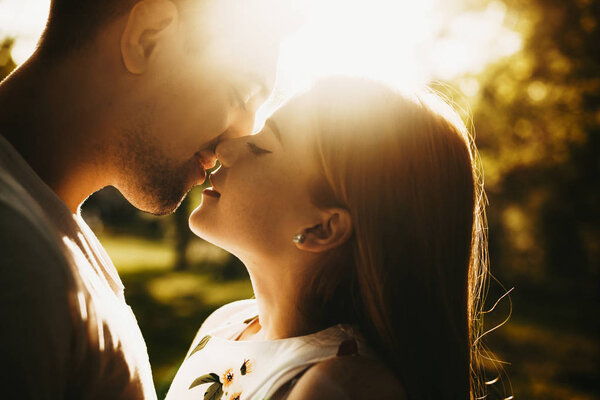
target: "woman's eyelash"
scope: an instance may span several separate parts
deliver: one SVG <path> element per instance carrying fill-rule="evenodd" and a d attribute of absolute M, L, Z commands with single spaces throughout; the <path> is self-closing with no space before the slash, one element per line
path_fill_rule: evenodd
<path fill-rule="evenodd" d="M 247 145 L 249 149 L 253 154 L 258 155 L 268 154 L 272 153 L 271 151 L 264 149 L 258 146 L 251 142 L 247 142 Z"/>

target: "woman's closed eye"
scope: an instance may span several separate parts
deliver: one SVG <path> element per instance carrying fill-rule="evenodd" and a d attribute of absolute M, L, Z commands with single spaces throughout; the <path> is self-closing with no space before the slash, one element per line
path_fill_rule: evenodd
<path fill-rule="evenodd" d="M 248 149 L 254 154 L 257 155 L 261 155 L 268 154 L 272 153 L 272 152 L 263 148 L 262 148 L 251 142 L 247 142 Z"/>

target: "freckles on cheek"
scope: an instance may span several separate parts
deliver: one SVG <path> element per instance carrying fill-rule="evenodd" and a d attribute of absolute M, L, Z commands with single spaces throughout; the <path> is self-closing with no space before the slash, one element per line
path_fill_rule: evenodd
<path fill-rule="evenodd" d="M 284 213 L 284 209 L 286 202 L 278 193 L 284 189 L 279 186 L 275 186 L 266 187 L 258 181 L 255 186 L 249 181 L 249 186 L 237 196 L 231 198 L 232 206 L 236 211 L 235 214 L 239 219 L 248 221 L 249 225 L 254 225 L 256 229 L 266 229 L 275 227 Z"/>
<path fill-rule="evenodd" d="M 241 198 L 231 198 L 228 207 L 222 209 L 224 218 L 219 218 L 219 222 L 223 230 L 223 234 L 227 236 L 228 240 L 233 244 L 256 250 L 263 247 L 267 243 L 273 242 L 278 237 L 283 235 L 279 233 L 280 227 L 280 222 L 277 217 L 278 213 L 272 209 L 272 204 L 266 199 L 262 201 Z"/>

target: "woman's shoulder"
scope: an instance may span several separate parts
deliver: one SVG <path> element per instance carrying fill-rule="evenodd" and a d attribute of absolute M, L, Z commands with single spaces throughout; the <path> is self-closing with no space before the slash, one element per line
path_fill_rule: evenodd
<path fill-rule="evenodd" d="M 321 399 L 346 400 L 375 398 L 382 399 L 391 399 L 404 400 L 406 396 L 402 385 L 398 379 L 380 362 L 371 358 L 360 356 L 347 356 L 334 358 L 316 364 L 305 372 L 290 391 L 287 400 Z"/>

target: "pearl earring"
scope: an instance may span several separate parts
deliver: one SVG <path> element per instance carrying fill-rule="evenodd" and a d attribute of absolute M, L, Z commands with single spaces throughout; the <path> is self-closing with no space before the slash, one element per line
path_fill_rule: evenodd
<path fill-rule="evenodd" d="M 305 243 L 303 242 L 306 240 L 306 236 L 304 234 L 300 233 L 298 234 L 296 234 L 293 238 L 293 242 L 297 244 Z"/>

